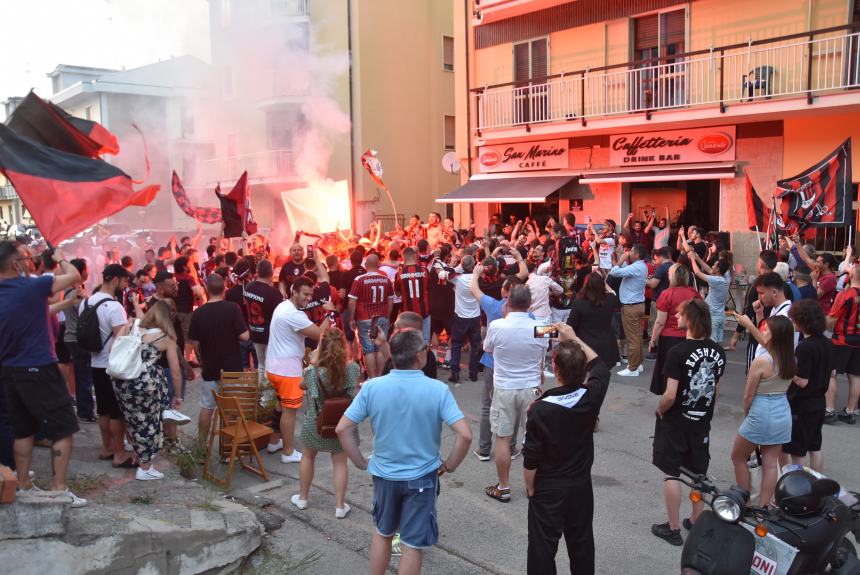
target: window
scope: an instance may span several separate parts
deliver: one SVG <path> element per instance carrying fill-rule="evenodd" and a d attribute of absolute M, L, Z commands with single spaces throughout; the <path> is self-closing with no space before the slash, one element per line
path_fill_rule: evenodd
<path fill-rule="evenodd" d="M 683 105 L 685 97 L 683 61 L 671 57 L 685 52 L 686 11 L 682 9 L 658 14 L 651 14 L 633 19 L 633 60 L 644 62 L 636 67 L 643 70 L 635 75 L 640 87 L 633 93 L 635 109 L 647 109 Z M 658 62 L 657 58 L 665 58 Z"/>
<path fill-rule="evenodd" d="M 540 121 L 548 119 L 549 110 L 548 105 L 548 88 L 544 79 L 549 73 L 549 38 L 542 38 L 514 44 L 513 49 L 514 80 L 517 84 L 517 88 L 514 93 L 514 117 L 515 123 L 520 124 Z"/>
<path fill-rule="evenodd" d="M 222 94 L 225 99 L 231 98 L 234 96 L 233 89 L 233 71 L 231 66 L 225 66 L 223 70 L 222 87 Z"/>
<path fill-rule="evenodd" d="M 447 71 L 454 71 L 454 38 L 449 36 L 443 36 L 443 69 Z"/>
<path fill-rule="evenodd" d="M 445 115 L 444 118 L 444 146 L 446 150 L 454 150 L 456 145 L 456 123 L 455 116 Z"/>

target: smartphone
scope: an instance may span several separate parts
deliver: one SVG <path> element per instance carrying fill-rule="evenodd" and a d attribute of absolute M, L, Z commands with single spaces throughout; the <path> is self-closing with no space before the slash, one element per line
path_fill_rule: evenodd
<path fill-rule="evenodd" d="M 310 244 L 306 246 L 307 254 L 307 259 L 314 259 L 314 250 L 313 245 Z"/>
<path fill-rule="evenodd" d="M 545 325 L 543 326 L 534 326 L 534 338 L 558 338 L 558 329 L 550 325 Z"/>
<path fill-rule="evenodd" d="M 372 319 L 371 324 L 369 331 L 369 336 L 371 340 L 375 340 L 378 337 L 379 331 L 378 321 L 379 317 L 377 316 Z"/>

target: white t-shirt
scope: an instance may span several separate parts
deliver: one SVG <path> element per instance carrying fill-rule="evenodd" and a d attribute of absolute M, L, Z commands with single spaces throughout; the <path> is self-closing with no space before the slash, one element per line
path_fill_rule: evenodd
<path fill-rule="evenodd" d="M 91 308 L 103 300 L 110 300 L 99 307 L 96 311 L 98 319 L 102 341 L 106 342 L 102 350 L 97 353 L 91 353 L 91 367 L 107 369 L 110 352 L 115 338 L 111 337 L 114 327 L 125 325 L 128 320 L 126 312 L 123 306 L 108 294 L 102 292 L 98 292 L 85 300 Z M 82 301 L 79 306 L 79 314 L 83 311 L 85 305 Z"/>
<path fill-rule="evenodd" d="M 385 274 L 392 283 L 393 284 L 395 280 L 399 267 L 395 267 L 388 265 L 383 265 L 379 267 L 379 271 Z M 395 292 L 393 299 L 395 304 L 402 302 L 401 297 Z"/>
<path fill-rule="evenodd" d="M 612 256 L 615 246 L 615 239 L 607 236 L 599 245 L 599 268 L 607 270 L 613 268 L 612 260 Z"/>
<path fill-rule="evenodd" d="M 532 298 L 532 303 L 529 311 L 539 320 L 550 320 L 552 312 L 549 303 L 550 293 L 561 294 L 564 289 L 549 277 L 541 275 L 532 274 L 526 283 L 530 290 Z"/>
<path fill-rule="evenodd" d="M 449 279 L 453 282 L 455 291 L 455 314 L 463 319 L 480 317 L 480 305 L 471 292 L 472 273 L 465 273 Z"/>
<path fill-rule="evenodd" d="M 494 368 L 493 379 L 495 388 L 512 390 L 533 388 L 541 385 L 541 378 L 545 354 L 548 346 L 548 339 L 534 338 L 534 327 L 542 323 L 528 317 L 528 313 L 518 312 L 510 312 L 506 317 L 492 321 L 489 325 L 483 346 L 485 352 L 494 354 Z"/>
<path fill-rule="evenodd" d="M 302 373 L 302 361 L 305 351 L 305 336 L 298 332 L 314 324 L 311 321 L 303 311 L 298 310 L 290 300 L 285 300 L 276 307 L 271 320 L 269 341 L 266 356 L 266 371 L 284 377 L 300 377 Z"/>

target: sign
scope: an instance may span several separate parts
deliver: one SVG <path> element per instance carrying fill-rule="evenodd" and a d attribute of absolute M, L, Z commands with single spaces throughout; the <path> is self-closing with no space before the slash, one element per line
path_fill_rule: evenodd
<path fill-rule="evenodd" d="M 723 126 L 710 128 L 682 129 L 670 131 L 610 136 L 610 165 L 615 166 L 638 165 L 651 165 L 729 161 L 736 160 L 736 126 Z"/>
<path fill-rule="evenodd" d="M 570 203 L 570 211 L 577 212 L 583 212 L 583 199 L 572 199 Z"/>
<path fill-rule="evenodd" d="M 786 575 L 790 569 L 797 553 L 797 549 L 769 533 L 763 538 L 756 536 L 754 532 L 754 527 L 745 523 L 739 524 L 752 533 L 755 539 L 755 550 L 749 575 Z"/>
<path fill-rule="evenodd" d="M 531 142 L 486 146 L 479 148 L 478 158 L 481 173 L 508 172 L 567 169 L 569 166 L 568 139 L 563 139 L 549 141 Z"/>

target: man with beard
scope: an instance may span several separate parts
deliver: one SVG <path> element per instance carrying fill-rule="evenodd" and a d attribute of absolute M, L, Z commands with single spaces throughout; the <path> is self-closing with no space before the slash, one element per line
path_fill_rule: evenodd
<path fill-rule="evenodd" d="M 290 292 L 290 286 L 293 281 L 304 273 L 304 260 L 305 254 L 304 249 L 299 242 L 294 242 L 289 251 L 290 256 L 290 260 L 283 264 L 280 270 L 278 280 L 282 290 L 288 295 Z"/>
<path fill-rule="evenodd" d="M 643 226 L 643 222 L 638 220 L 633 221 L 634 214 L 630 212 L 624 226 L 625 230 L 630 236 L 633 244 L 644 244 L 650 253 L 652 239 L 646 228 Z"/>
<path fill-rule="evenodd" d="M 314 324 L 319 325 L 336 310 L 339 303 L 339 297 L 337 291 L 331 284 L 328 272 L 322 262 L 322 255 L 317 249 L 314 260 L 316 271 L 308 271 L 303 275 L 314 282 L 313 294 L 311 299 L 304 307 L 300 308 Z M 306 347 L 313 349 L 316 348 L 317 341 L 309 338 L 306 342 Z M 337 323 L 337 315 L 331 323 L 332 326 L 340 327 Z"/>
<path fill-rule="evenodd" d="M 651 215 L 645 229 L 645 233 L 648 234 L 653 233 L 653 246 L 655 250 L 666 247 L 669 245 L 670 228 L 667 217 L 662 217 L 656 220 L 656 227 L 654 226 L 656 215 L 656 210 L 652 210 Z"/>

